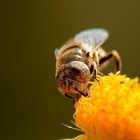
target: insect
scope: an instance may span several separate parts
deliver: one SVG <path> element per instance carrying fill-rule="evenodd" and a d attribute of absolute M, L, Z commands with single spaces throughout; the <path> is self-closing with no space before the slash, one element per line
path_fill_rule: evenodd
<path fill-rule="evenodd" d="M 55 77 L 58 88 L 61 93 L 67 97 L 73 100 L 77 100 L 81 95 L 86 96 L 90 95 L 89 94 L 87 86 L 92 77 L 95 79 L 98 72 L 99 74 L 101 69 L 111 58 L 114 58 L 116 66 L 116 70 L 120 70 L 121 68 L 121 60 L 119 55 L 117 51 L 115 50 L 111 51 L 110 53 L 106 53 L 101 47 L 101 46 L 107 39 L 109 35 L 109 34 L 105 29 L 99 28 L 94 28 L 92 29 L 88 29 L 81 32 L 77 34 L 71 39 L 67 42 L 59 49 L 55 49 L 56 65 L 56 72 Z"/>

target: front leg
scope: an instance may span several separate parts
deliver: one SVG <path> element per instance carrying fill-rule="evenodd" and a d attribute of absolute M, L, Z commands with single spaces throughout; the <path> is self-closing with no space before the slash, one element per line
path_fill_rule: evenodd
<path fill-rule="evenodd" d="M 93 78 L 96 79 L 98 71 L 99 65 L 99 59 L 98 52 L 96 51 L 94 51 L 91 58 L 93 58 L 91 60 L 92 64 L 90 68 L 90 74 L 93 75 Z"/>
<path fill-rule="evenodd" d="M 96 62 L 93 62 L 93 78 L 96 79 L 98 70 L 97 67 L 97 66 Z"/>

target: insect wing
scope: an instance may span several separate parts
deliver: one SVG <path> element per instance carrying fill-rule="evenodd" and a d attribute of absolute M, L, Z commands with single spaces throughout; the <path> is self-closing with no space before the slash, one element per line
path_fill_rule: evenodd
<path fill-rule="evenodd" d="M 91 49 L 100 47 L 107 39 L 109 35 L 109 34 L 105 29 L 97 28 L 93 28 L 95 29 L 91 29 L 85 30 L 75 35 L 74 40 L 75 40 L 88 45 L 93 48 L 91 48 Z"/>
<path fill-rule="evenodd" d="M 55 56 L 56 60 L 57 59 L 59 50 L 57 47 L 54 52 Z"/>

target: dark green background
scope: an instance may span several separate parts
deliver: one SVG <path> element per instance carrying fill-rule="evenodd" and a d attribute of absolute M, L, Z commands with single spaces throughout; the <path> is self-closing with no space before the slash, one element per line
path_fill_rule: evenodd
<path fill-rule="evenodd" d="M 1 4 L 1 43 L 1 68 L 0 109 L 0 140 L 56 140 L 57 138 L 72 137 L 79 133 L 64 127 L 59 123 L 63 122 L 69 125 L 74 111 L 73 104 L 68 100 L 61 96 L 57 89 L 54 78 L 55 72 L 55 66 L 54 49 L 61 46 L 66 41 L 76 33 L 86 28 L 99 27 L 106 28 L 110 33 L 110 37 L 104 46 L 108 52 L 114 49 L 119 50 L 123 63 L 123 73 L 125 73 L 131 77 L 140 76 L 139 71 L 140 67 L 139 63 L 140 57 L 140 0 L 119 0 L 115 1 L 111 0 L 69 0 L 35 0 L 21 1 L 15 0 L 17 1 L 6 1 Z"/>

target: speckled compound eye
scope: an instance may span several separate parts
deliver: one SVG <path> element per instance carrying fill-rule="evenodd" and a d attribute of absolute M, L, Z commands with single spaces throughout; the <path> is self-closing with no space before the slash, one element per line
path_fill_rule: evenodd
<path fill-rule="evenodd" d="M 73 62 L 69 63 L 70 73 L 72 78 L 79 82 L 86 83 L 88 82 L 90 77 L 90 73 L 89 69 L 85 63 L 78 61 L 71 61 Z"/>
<path fill-rule="evenodd" d="M 69 63 L 62 66 L 60 70 L 58 72 L 56 76 L 56 80 L 64 79 L 68 78 L 73 80 L 76 81 L 83 83 L 84 83 L 88 82 L 90 77 L 90 73 L 89 69 L 86 64 L 82 63 L 84 62 L 77 61 L 73 61 Z"/>

